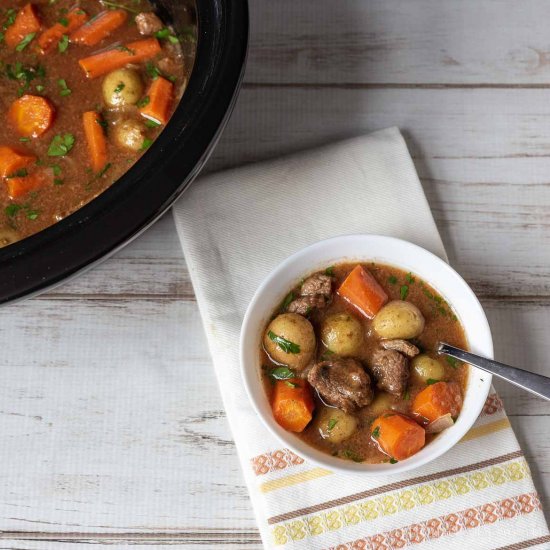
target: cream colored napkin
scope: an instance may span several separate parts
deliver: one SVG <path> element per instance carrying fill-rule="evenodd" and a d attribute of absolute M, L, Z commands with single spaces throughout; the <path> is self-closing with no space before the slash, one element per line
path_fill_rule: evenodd
<path fill-rule="evenodd" d="M 445 258 L 444 248 L 404 141 L 397 129 L 390 129 L 292 156 L 211 175 L 197 181 L 174 208 L 175 220 L 199 304 L 223 399 L 265 546 L 304 549 L 331 548 L 389 550 L 413 546 L 419 549 L 491 549 L 550 548 L 550 538 L 528 467 L 497 395 L 492 393 L 477 424 L 455 448 L 426 467 L 399 475 L 368 478 L 336 474 L 308 463 L 280 445 L 263 426 L 250 405 L 240 376 L 238 351 L 240 327 L 248 303 L 262 279 L 287 256 L 316 241 L 341 234 L 364 233 L 384 234 L 407 239 Z"/>

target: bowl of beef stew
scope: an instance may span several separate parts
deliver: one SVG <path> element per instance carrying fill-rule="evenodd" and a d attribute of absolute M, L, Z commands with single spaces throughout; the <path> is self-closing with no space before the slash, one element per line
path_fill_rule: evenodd
<path fill-rule="evenodd" d="M 0 13 L 0 63 L 4 123 L 0 132 L 0 303 L 21 298 L 45 289 L 90 266 L 123 246 L 159 217 L 194 179 L 210 154 L 232 110 L 242 78 L 248 40 L 248 17 L 246 0 L 78 0 L 13 0 L 3 3 Z"/>
<path fill-rule="evenodd" d="M 243 322 L 240 346 L 242 376 L 252 404 L 270 431 L 285 445 L 301 456 L 332 470 L 370 474 L 404 472 L 432 461 L 461 441 L 481 412 L 490 388 L 491 376 L 469 365 L 438 356 L 437 342 L 444 341 L 492 358 L 493 350 L 490 329 L 481 305 L 465 281 L 445 262 L 426 250 L 404 240 L 374 235 L 351 235 L 322 241 L 298 252 L 279 265 L 259 287 L 250 304 Z"/>

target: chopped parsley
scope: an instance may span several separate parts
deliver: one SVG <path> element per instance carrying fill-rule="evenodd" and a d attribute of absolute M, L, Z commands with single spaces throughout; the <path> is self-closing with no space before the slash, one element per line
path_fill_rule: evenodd
<path fill-rule="evenodd" d="M 142 151 L 146 150 L 147 149 L 153 144 L 153 140 L 149 138 L 144 138 L 142 145 L 140 149 Z"/>
<path fill-rule="evenodd" d="M 150 98 L 149 96 L 145 96 L 140 100 L 138 101 L 137 106 L 140 108 L 144 107 L 150 103 Z"/>
<path fill-rule="evenodd" d="M 6 15 L 6 20 L 2 28 L 3 28 L 4 31 L 8 29 L 15 21 L 17 15 L 17 11 L 15 9 L 11 8 L 7 10 Z"/>
<path fill-rule="evenodd" d="M 17 62 L 14 64 L 7 64 L 5 71 L 8 78 L 19 82 L 20 86 L 17 92 L 18 97 L 21 97 L 28 89 L 32 80 L 36 78 L 43 78 L 46 73 L 44 67 L 40 65 L 33 67 L 25 67 L 21 62 Z"/>
<path fill-rule="evenodd" d="M 117 95 L 118 94 L 125 88 L 125 83 L 123 82 L 119 82 L 119 84 L 115 87 L 114 91 Z"/>
<path fill-rule="evenodd" d="M 329 432 L 332 431 L 338 422 L 338 420 L 333 418 L 331 418 L 328 422 L 328 430 Z"/>
<path fill-rule="evenodd" d="M 273 331 L 268 331 L 268 337 L 280 347 L 282 351 L 288 354 L 296 354 L 300 353 L 300 347 L 299 345 L 288 340 L 280 336 L 276 335 Z"/>
<path fill-rule="evenodd" d="M 372 438 L 377 439 L 379 438 L 380 434 L 380 426 L 376 426 L 372 432 L 371 434 Z"/>
<path fill-rule="evenodd" d="M 286 385 L 292 388 L 294 388 L 301 387 L 298 384 L 287 380 L 284 381 L 285 385 Z"/>
<path fill-rule="evenodd" d="M 446 356 L 446 360 L 453 369 L 457 369 L 460 365 L 460 362 L 456 359 L 455 358 L 450 356 Z"/>
<path fill-rule="evenodd" d="M 54 137 L 51 143 L 47 152 L 48 156 L 64 156 L 68 154 L 73 147 L 75 142 L 75 137 L 69 133 L 64 134 L 59 134 Z"/>
<path fill-rule="evenodd" d="M 23 208 L 20 204 L 12 203 L 5 208 L 5 212 L 8 217 L 13 217 Z"/>
<path fill-rule="evenodd" d="M 18 177 L 25 177 L 28 175 L 28 171 L 24 168 L 22 168 L 12 173 L 7 176 L 8 179 Z"/>
<path fill-rule="evenodd" d="M 346 449 L 342 451 L 342 455 L 346 458 L 353 460 L 355 462 L 363 462 L 364 459 L 354 451 L 350 449 Z"/>
<path fill-rule="evenodd" d="M 281 309 L 282 311 L 286 311 L 291 302 L 294 300 L 294 293 L 292 290 L 284 299 L 281 305 Z"/>
<path fill-rule="evenodd" d="M 390 275 L 388 278 L 388 282 L 391 284 L 396 284 L 397 282 L 397 277 L 393 276 L 395 275 Z"/>
<path fill-rule="evenodd" d="M 173 44 L 177 44 L 179 43 L 179 39 L 173 33 L 169 28 L 164 27 L 160 30 L 154 33 L 154 36 L 158 39 L 167 40 L 171 43 Z"/>
<path fill-rule="evenodd" d="M 271 378 L 275 380 L 287 380 L 295 377 L 295 373 L 289 368 L 284 366 L 280 366 L 282 367 L 277 367 L 269 370 L 267 374 Z"/>
<path fill-rule="evenodd" d="M 141 12 L 135 9 L 134 9 L 122 4 L 108 0 L 101 0 L 101 3 L 105 6 L 111 9 L 122 9 L 137 15 Z"/>
<path fill-rule="evenodd" d="M 24 211 L 26 216 L 30 220 L 36 220 L 39 215 L 39 211 L 31 208 L 30 204 L 23 204 L 23 205 L 16 203 L 12 203 L 5 208 L 5 213 L 8 217 L 13 218 L 21 211 Z"/>
<path fill-rule="evenodd" d="M 115 48 L 116 49 L 123 52 L 128 53 L 133 56 L 137 53 L 124 45 L 120 45 Z"/>
<path fill-rule="evenodd" d="M 57 82 L 60 89 L 60 95 L 63 97 L 67 97 L 65 96 L 71 95 L 72 91 L 68 86 L 66 80 L 61 78 Z"/>
<path fill-rule="evenodd" d="M 146 119 L 144 123 L 146 127 L 151 128 L 156 128 L 160 126 L 161 124 L 161 123 L 150 119 Z"/>
<path fill-rule="evenodd" d="M 325 273 L 328 276 L 334 276 L 334 266 L 330 266 L 326 268 Z"/>
<path fill-rule="evenodd" d="M 440 296 L 431 292 L 427 289 L 425 284 L 421 280 L 420 284 L 422 288 L 422 291 L 427 298 L 433 301 L 432 307 L 437 311 L 443 316 L 449 316 L 453 321 L 458 321 L 457 317 L 447 302 Z"/>
<path fill-rule="evenodd" d="M 389 461 L 390 464 L 394 464 L 398 463 L 398 460 L 394 459 L 396 458 L 391 457 Z"/>
<path fill-rule="evenodd" d="M 69 45 L 69 39 L 68 35 L 63 34 L 58 44 L 58 51 L 61 53 L 66 53 L 68 49 Z"/>
<path fill-rule="evenodd" d="M 405 300 L 407 298 L 409 291 L 409 287 L 406 285 L 402 285 L 400 288 L 400 294 L 401 300 Z"/>
<path fill-rule="evenodd" d="M 32 32 L 32 33 L 27 34 L 16 47 L 16 51 L 21 52 L 30 44 L 35 37 L 36 36 L 36 32 Z"/>
<path fill-rule="evenodd" d="M 426 382 L 427 385 L 431 385 L 435 384 L 439 382 L 439 380 L 430 378 L 428 378 Z"/>
<path fill-rule="evenodd" d="M 96 178 L 100 178 L 105 175 L 106 172 L 110 169 L 112 165 L 111 163 L 107 163 L 101 171 L 97 174 Z"/>
<path fill-rule="evenodd" d="M 102 130 L 107 130 L 109 125 L 108 126 L 108 122 L 103 119 L 99 117 L 97 118 L 96 119 L 96 123 L 104 129 Z"/>
<path fill-rule="evenodd" d="M 406 275 L 406 279 L 409 284 L 413 284 L 415 282 L 415 278 L 413 277 L 411 272 L 410 272 Z"/>
<path fill-rule="evenodd" d="M 151 62 L 147 62 L 146 65 L 146 71 L 149 76 L 154 80 L 156 80 L 160 75 L 161 77 L 161 71 Z"/>

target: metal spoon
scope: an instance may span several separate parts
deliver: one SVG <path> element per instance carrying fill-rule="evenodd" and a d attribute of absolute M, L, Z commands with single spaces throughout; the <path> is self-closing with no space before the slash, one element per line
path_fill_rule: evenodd
<path fill-rule="evenodd" d="M 501 363 L 491 359 L 485 358 L 452 346 L 446 343 L 440 342 L 437 348 L 438 353 L 447 355 L 470 364 L 507 381 L 514 385 L 519 387 L 542 398 L 550 401 L 550 378 Z"/>

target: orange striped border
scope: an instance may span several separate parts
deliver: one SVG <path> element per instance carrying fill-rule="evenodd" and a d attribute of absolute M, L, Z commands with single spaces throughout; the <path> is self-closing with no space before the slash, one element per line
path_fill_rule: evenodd
<path fill-rule="evenodd" d="M 526 515 L 542 509 L 537 492 L 527 493 L 445 515 L 433 518 L 390 531 L 380 533 L 330 548 L 329 550 L 396 550 L 412 545 L 434 540 L 444 536 L 453 535 L 465 530 L 477 528 L 521 515 Z"/>
<path fill-rule="evenodd" d="M 250 460 L 253 472 L 257 476 L 264 475 L 275 471 L 279 471 L 291 467 L 299 465 L 304 463 L 304 459 L 294 453 L 288 449 L 284 448 L 256 456 Z M 503 403 L 498 395 L 495 393 L 488 396 L 480 416 L 489 416 L 497 413 L 503 410 Z"/>
<path fill-rule="evenodd" d="M 304 459 L 300 457 L 288 449 L 284 448 L 285 449 L 279 449 L 272 452 L 262 454 L 251 459 L 252 468 L 256 476 L 264 475 L 271 472 L 281 470 L 304 463 Z"/>
<path fill-rule="evenodd" d="M 488 396 L 481 413 L 480 417 L 492 415 L 502 411 L 504 409 L 502 401 L 498 394 L 494 393 Z"/>

